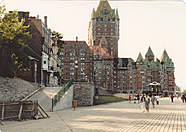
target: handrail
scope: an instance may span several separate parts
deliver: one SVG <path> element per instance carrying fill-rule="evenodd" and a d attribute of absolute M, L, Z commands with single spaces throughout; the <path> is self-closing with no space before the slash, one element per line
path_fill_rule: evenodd
<path fill-rule="evenodd" d="M 72 78 L 65 86 L 65 87 L 58 92 L 52 99 L 52 110 L 53 112 L 53 107 L 59 102 L 61 98 L 64 94 L 67 90 L 68 92 L 69 87 L 70 88 L 74 81 Z"/>

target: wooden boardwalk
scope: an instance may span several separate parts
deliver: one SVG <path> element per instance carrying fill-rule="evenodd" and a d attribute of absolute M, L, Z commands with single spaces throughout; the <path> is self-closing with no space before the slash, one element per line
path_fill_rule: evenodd
<path fill-rule="evenodd" d="M 46 132 L 102 132 L 186 132 L 186 103 L 183 104 L 180 99 L 175 98 L 174 103 L 171 103 L 170 99 L 166 98 L 162 98 L 164 99 L 160 99 L 160 105 L 156 105 L 154 109 L 150 106 L 150 113 L 142 113 L 141 104 L 137 104 L 126 102 L 113 103 L 109 104 L 89 107 L 78 107 L 75 111 L 72 109 L 68 109 L 60 111 L 54 112 L 49 113 L 51 118 L 36 121 L 32 120 L 21 122 L 4 122 L 3 126 L 0 125 L 0 129 L 2 132 L 6 131 L 7 132 L 15 131 L 13 132 L 35 132 L 33 131 L 41 132 L 45 131 Z"/>

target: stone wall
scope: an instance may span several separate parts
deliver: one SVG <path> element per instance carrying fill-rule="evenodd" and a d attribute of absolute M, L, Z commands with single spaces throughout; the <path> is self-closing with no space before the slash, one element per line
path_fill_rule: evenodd
<path fill-rule="evenodd" d="M 89 106 L 93 105 L 94 88 L 94 87 L 93 83 L 85 82 L 74 82 L 74 98 L 72 99 L 77 100 L 78 104 L 78 106 Z"/>

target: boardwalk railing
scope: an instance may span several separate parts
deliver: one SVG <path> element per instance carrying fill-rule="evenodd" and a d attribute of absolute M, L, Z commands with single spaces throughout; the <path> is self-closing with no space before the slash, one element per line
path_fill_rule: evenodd
<path fill-rule="evenodd" d="M 49 117 L 47 113 L 44 110 L 38 103 L 38 101 L 0 101 L 0 120 L 16 120 L 29 119 L 33 119 L 38 117 L 38 113 L 42 115 L 42 118 L 45 118 L 44 114 L 45 115 L 48 117 Z"/>
<path fill-rule="evenodd" d="M 62 96 L 63 96 L 66 91 L 68 91 L 68 90 L 71 86 L 73 84 L 74 80 L 73 79 L 71 80 L 66 84 L 64 88 L 59 91 L 52 99 L 52 109 L 53 111 L 53 107 L 56 106 L 56 105 L 60 100 Z"/>

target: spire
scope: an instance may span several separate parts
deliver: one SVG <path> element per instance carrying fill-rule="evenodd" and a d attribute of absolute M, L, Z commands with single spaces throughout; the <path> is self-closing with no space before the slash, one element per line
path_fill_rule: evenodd
<path fill-rule="evenodd" d="M 160 59 L 160 62 L 167 62 L 169 59 L 169 57 L 166 51 L 165 49 Z"/>
<path fill-rule="evenodd" d="M 115 11 L 114 13 L 108 1 L 106 0 L 100 0 L 99 4 L 95 13 L 96 13 L 96 17 L 103 18 L 105 16 L 108 18 L 116 16 L 115 15 Z"/>
<path fill-rule="evenodd" d="M 145 57 L 149 57 L 150 56 L 154 57 L 154 55 L 149 45 L 149 48 L 145 56 Z"/>
<path fill-rule="evenodd" d="M 144 62 L 144 60 L 141 54 L 141 52 L 140 52 L 136 61 L 137 62 Z"/>
<path fill-rule="evenodd" d="M 92 13 L 91 18 L 96 18 L 96 13 L 94 7 Z"/>
<path fill-rule="evenodd" d="M 117 8 L 116 11 L 116 16 L 115 14 L 116 19 L 119 19 L 118 10 Z"/>
<path fill-rule="evenodd" d="M 170 59 L 166 51 L 165 49 L 160 59 L 161 64 L 162 63 L 167 67 L 174 68 L 174 62 L 173 64 L 172 59 Z"/>

